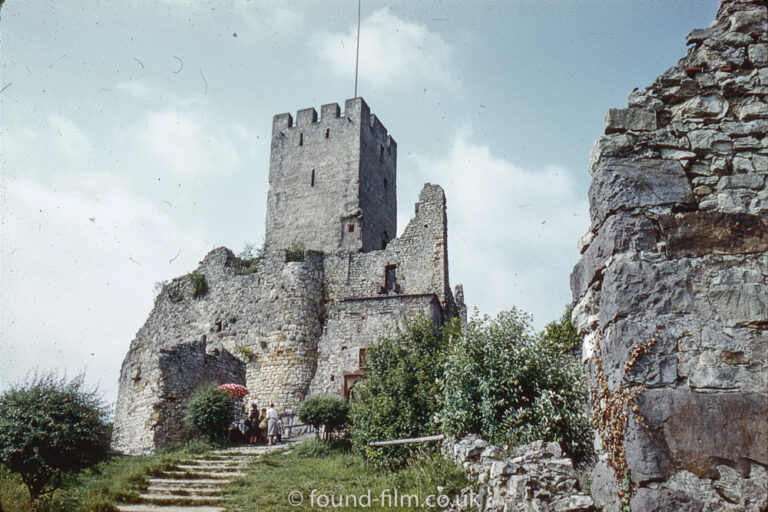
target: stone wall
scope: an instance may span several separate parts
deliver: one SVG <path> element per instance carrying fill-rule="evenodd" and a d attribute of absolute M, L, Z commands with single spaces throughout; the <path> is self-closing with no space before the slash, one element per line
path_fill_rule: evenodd
<path fill-rule="evenodd" d="M 768 253 L 768 5 L 764 0 L 722 0 L 715 22 L 709 28 L 690 32 L 688 55 L 645 90 L 630 93 L 628 108 L 610 110 L 606 116 L 606 135 L 596 142 L 588 165 L 593 178 L 589 193 L 592 226 L 582 242 L 582 257 L 570 279 L 576 304 L 573 320 L 585 336 L 584 349 L 595 382 L 599 358 L 609 391 L 636 386 L 639 395 L 627 404 L 630 417 L 622 440 L 628 473 L 637 489 L 631 503 L 633 512 L 659 510 L 764 511 L 768 509 Z M 602 446 L 603 456 L 594 471 L 592 489 L 596 504 L 607 510 L 617 510 L 617 478 L 605 455 L 616 446 Z M 649 352 L 635 359 L 633 351 L 651 339 Z"/>
<path fill-rule="evenodd" d="M 374 344 L 379 336 L 405 324 L 407 318 L 424 314 L 439 323 L 467 308 L 454 301 L 448 284 L 446 203 L 441 187 L 427 184 L 419 197 L 418 212 L 401 237 L 390 242 L 385 250 L 351 254 L 304 251 L 304 261 L 287 261 L 285 250 L 268 250 L 251 273 L 245 273 L 230 250 L 222 247 L 209 252 L 197 269 L 209 285 L 206 293 L 193 298 L 189 274 L 165 284 L 148 319 L 131 344 L 121 372 L 113 445 L 119 452 L 147 452 L 183 433 L 182 406 L 197 385 L 210 381 L 234 380 L 244 382 L 251 393 L 247 398 L 261 406 L 273 402 L 281 412 L 292 413 L 308 393 L 339 393 L 347 374 L 360 374 L 360 350 Z M 394 267 L 392 285 L 387 289 L 386 267 Z"/>
<path fill-rule="evenodd" d="M 427 183 L 420 192 L 419 201 L 415 206 L 415 214 L 400 237 L 390 242 L 384 250 L 346 255 L 329 255 L 326 259 L 325 271 L 327 276 L 329 298 L 367 297 L 391 294 L 426 294 L 435 293 L 446 311 L 456 306 L 449 285 L 447 247 L 447 219 L 445 194 L 440 186 Z M 386 272 L 387 267 L 394 268 L 396 288 L 387 289 Z"/>
<path fill-rule="evenodd" d="M 188 432 L 183 420 L 185 405 L 194 390 L 205 383 L 220 384 L 228 382 L 245 384 L 245 365 L 226 350 L 214 349 L 211 354 L 206 353 L 206 343 L 202 340 L 181 343 L 158 351 L 141 350 L 147 357 L 127 357 L 123 366 L 116 415 L 121 420 L 115 422 L 112 445 L 116 451 L 132 454 L 143 454 L 151 452 L 156 446 L 183 440 Z"/>
<path fill-rule="evenodd" d="M 557 442 L 546 443 L 538 441 L 516 448 L 510 453 L 490 444 L 475 434 L 471 434 L 458 441 L 451 438 L 444 440 L 441 449 L 443 454 L 462 468 L 467 478 L 478 486 L 477 490 L 465 489 L 449 510 L 454 511 L 503 512 L 585 512 L 593 510 L 593 501 L 581 488 L 572 461 L 563 455 L 562 449 Z"/>
<path fill-rule="evenodd" d="M 358 375 L 365 369 L 365 349 L 376 344 L 380 337 L 390 335 L 407 327 L 407 322 L 422 315 L 430 319 L 437 325 L 442 325 L 445 315 L 435 294 L 427 295 L 403 295 L 370 297 L 337 301 L 331 306 L 323 335 L 319 341 L 317 357 L 317 368 L 310 390 L 310 394 L 345 394 L 345 377 Z"/>

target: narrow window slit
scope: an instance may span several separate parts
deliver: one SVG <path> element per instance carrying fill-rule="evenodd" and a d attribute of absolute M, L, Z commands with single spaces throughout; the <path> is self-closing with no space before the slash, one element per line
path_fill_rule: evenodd
<path fill-rule="evenodd" d="M 310 186 L 312 186 L 313 187 L 315 183 L 315 169 L 312 169 L 311 174 L 311 181 Z"/>

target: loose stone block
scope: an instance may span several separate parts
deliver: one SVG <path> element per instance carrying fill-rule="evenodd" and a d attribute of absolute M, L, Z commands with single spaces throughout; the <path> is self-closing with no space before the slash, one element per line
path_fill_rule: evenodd
<path fill-rule="evenodd" d="M 626 109 L 610 109 L 607 113 L 605 119 L 605 133 L 608 134 L 625 131 L 649 131 L 657 129 L 656 113 L 654 111 L 640 108 L 628 108 Z"/>

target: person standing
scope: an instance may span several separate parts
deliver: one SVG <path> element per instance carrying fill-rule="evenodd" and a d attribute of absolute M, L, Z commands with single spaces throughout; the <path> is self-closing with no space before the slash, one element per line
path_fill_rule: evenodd
<path fill-rule="evenodd" d="M 258 405 L 254 402 L 252 402 L 250 412 L 248 416 L 249 436 L 249 444 L 255 444 L 258 442 L 259 434 L 259 412 Z"/>
<path fill-rule="evenodd" d="M 277 424 L 279 416 L 278 411 L 274 408 L 274 404 L 270 403 L 269 409 L 267 409 L 266 415 L 268 424 L 267 429 L 268 445 L 275 445 L 275 437 L 277 434 Z"/>

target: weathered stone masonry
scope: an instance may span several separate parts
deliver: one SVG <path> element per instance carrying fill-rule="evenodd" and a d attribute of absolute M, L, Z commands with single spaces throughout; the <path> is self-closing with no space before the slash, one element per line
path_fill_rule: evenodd
<path fill-rule="evenodd" d="M 393 238 L 396 233 L 395 170 L 396 144 L 360 97 L 346 102 L 344 115 L 336 104 L 322 106 L 320 120 L 313 108 L 299 111 L 295 126 L 289 113 L 274 116 L 266 235 L 267 250 L 253 273 L 238 273 L 233 252 L 223 247 L 210 252 L 196 269 L 207 278 L 208 292 L 194 299 L 188 275 L 177 278 L 164 286 L 147 321 L 133 341 L 122 367 L 112 447 L 124 453 L 142 453 L 185 435 L 180 415 L 191 392 L 203 382 L 241 382 L 252 391 L 248 398 L 262 405 L 272 402 L 283 412 L 292 412 L 308 394 L 347 393 L 365 366 L 365 349 L 390 330 L 403 327 L 408 319 L 423 314 L 439 323 L 450 317 L 466 314 L 460 286 L 454 299 L 448 279 L 446 199 L 440 186 L 426 184 L 420 194 L 415 215 L 399 238 Z M 304 261 L 287 261 L 285 249 L 298 241 L 305 245 Z"/>
<path fill-rule="evenodd" d="M 616 389 L 632 349 L 656 335 L 656 341 L 649 354 L 640 358 L 627 375 L 625 384 L 644 383 L 647 388 L 634 400 L 648 429 L 641 427 L 632 412 L 624 438 L 627 466 L 637 491 L 631 501 L 632 511 L 764 511 L 768 509 L 768 190 L 768 7 L 765 0 L 722 0 L 715 22 L 707 29 L 692 31 L 687 40 L 691 47 L 686 57 L 659 77 L 647 90 L 631 92 L 628 108 L 608 111 L 605 134 L 596 142 L 588 165 L 593 178 L 589 193 L 592 225 L 582 244 L 583 257 L 572 273 L 571 284 L 576 304 L 573 319 L 585 336 L 584 354 L 600 356 L 610 389 Z M 616 511 L 617 490 L 614 472 L 603 459 L 594 470 L 592 492 L 597 505 Z"/>

